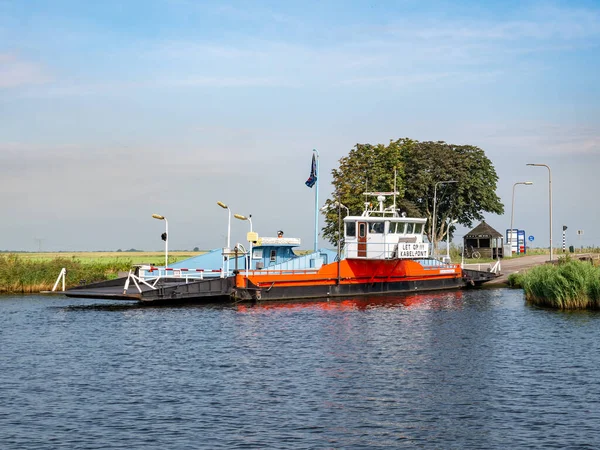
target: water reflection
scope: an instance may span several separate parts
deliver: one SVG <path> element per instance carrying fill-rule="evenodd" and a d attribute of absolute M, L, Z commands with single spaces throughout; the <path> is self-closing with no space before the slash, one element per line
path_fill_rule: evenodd
<path fill-rule="evenodd" d="M 458 290 L 453 292 L 433 293 L 425 293 L 406 295 L 389 295 L 348 298 L 305 301 L 273 301 L 259 302 L 255 304 L 236 304 L 236 311 L 244 313 L 249 313 L 258 310 L 299 309 L 336 310 L 362 310 L 382 308 L 433 309 L 461 309 L 463 305 L 463 292 Z"/>
<path fill-rule="evenodd" d="M 376 308 L 396 308 L 400 307 L 410 309 L 461 309 L 463 305 L 463 291 L 452 291 L 450 292 L 437 292 L 402 295 L 386 295 L 308 300 L 265 301 L 254 303 L 235 303 L 226 302 L 222 303 L 188 302 L 165 304 L 147 304 L 136 302 L 120 302 L 105 301 L 100 303 L 73 304 L 65 306 L 55 306 L 53 307 L 67 311 L 132 311 L 137 309 L 144 310 L 160 310 L 184 308 L 192 308 L 215 309 L 232 308 L 241 313 L 248 313 L 258 310 L 295 309 L 340 310 L 364 310 Z"/>

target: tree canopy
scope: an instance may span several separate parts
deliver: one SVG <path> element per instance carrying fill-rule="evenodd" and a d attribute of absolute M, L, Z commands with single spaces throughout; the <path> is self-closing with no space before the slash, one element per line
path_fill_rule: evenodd
<path fill-rule="evenodd" d="M 374 201 L 373 197 L 366 200 L 364 192 L 393 191 L 395 174 L 397 192 L 396 205 L 399 210 L 413 217 L 424 217 L 428 219 L 426 231 L 428 238 L 432 240 L 433 208 L 435 198 L 436 240 L 442 240 L 448 231 L 448 223 L 454 220 L 466 227 L 472 227 L 474 221 L 483 220 L 483 212 L 502 214 L 505 208 L 496 194 L 498 177 L 494 167 L 481 148 L 469 145 L 455 145 L 442 142 L 418 142 L 405 137 L 386 144 L 357 144 L 346 157 L 341 158 L 339 168 L 332 170 L 334 191 L 331 198 L 326 200 L 327 209 L 323 235 L 332 243 L 336 244 L 338 235 L 338 215 L 335 209 L 338 200 L 349 209 L 350 215 L 361 215 L 365 201 Z M 392 197 L 387 197 L 385 207 L 392 206 Z M 456 183 L 440 183 L 445 181 L 456 181 Z M 342 208 L 343 218 L 347 211 Z"/>

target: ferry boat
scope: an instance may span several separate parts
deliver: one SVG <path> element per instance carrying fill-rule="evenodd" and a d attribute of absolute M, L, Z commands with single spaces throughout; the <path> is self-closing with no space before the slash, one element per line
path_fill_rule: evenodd
<path fill-rule="evenodd" d="M 398 212 L 395 205 L 384 208 L 387 196 L 396 196 L 397 192 L 375 192 L 364 194 L 377 197 L 377 207 L 366 201 L 364 212 L 358 216 L 348 215 L 343 219 L 344 229 L 343 252 L 338 244 L 337 256 L 332 260 L 333 252 L 320 251 L 304 256 L 295 255 L 289 248 L 300 244 L 300 240 L 285 238 L 257 238 L 255 233 L 249 233 L 257 242 L 251 253 L 238 244 L 233 251 L 226 249 L 214 255 L 229 263 L 218 268 L 202 269 L 184 266 L 185 261 L 171 268 L 136 267 L 127 277 L 69 289 L 63 293 L 70 297 L 134 300 L 144 303 L 193 301 L 198 302 L 228 302 L 303 299 L 323 299 L 335 297 L 412 293 L 439 290 L 459 289 L 470 286 L 477 286 L 498 276 L 494 271 L 471 270 L 432 257 L 429 250 L 430 244 L 425 241 L 425 218 L 410 218 Z M 277 260 L 277 254 L 286 254 L 290 258 Z M 231 258 L 236 262 L 230 273 L 225 267 L 231 267 Z"/>

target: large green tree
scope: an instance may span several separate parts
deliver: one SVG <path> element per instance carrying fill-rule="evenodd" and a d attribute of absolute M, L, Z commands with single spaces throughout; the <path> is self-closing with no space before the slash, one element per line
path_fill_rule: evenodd
<path fill-rule="evenodd" d="M 346 157 L 341 158 L 339 168 L 332 171 L 334 190 L 332 197 L 325 202 L 330 209 L 326 213 L 326 224 L 322 234 L 333 243 L 337 243 L 338 217 L 335 207 L 337 199 L 348 208 L 351 215 L 359 215 L 364 209 L 364 191 L 393 191 L 395 172 L 397 176 L 396 185 L 400 194 L 396 201 L 397 208 L 412 217 L 427 217 L 427 238 L 432 239 L 434 197 L 435 201 L 436 228 L 435 232 L 437 241 L 444 239 L 448 230 L 448 223 L 454 220 L 466 227 L 472 227 L 474 221 L 482 220 L 485 213 L 503 214 L 504 207 L 496 193 L 498 177 L 492 163 L 481 148 L 468 145 L 454 145 L 443 142 L 420 142 L 405 138 L 384 145 L 357 144 Z M 392 198 L 387 198 L 386 206 L 392 205 Z M 444 181 L 456 181 L 456 183 L 440 183 Z M 347 212 L 342 208 L 343 216 Z"/>
<path fill-rule="evenodd" d="M 410 139 L 401 139 L 385 144 L 356 144 L 346 157 L 341 158 L 339 162 L 339 168 L 332 170 L 334 191 L 331 199 L 326 199 L 325 206 L 330 208 L 325 212 L 326 219 L 323 234 L 331 243 L 336 244 L 338 235 L 338 214 L 336 205 L 338 200 L 349 209 L 350 215 L 359 215 L 364 211 L 366 201 L 374 201 L 373 197 L 365 197 L 364 192 L 385 191 L 393 191 L 395 179 L 398 192 L 403 192 L 404 186 L 403 155 L 406 151 L 405 147 L 410 146 L 412 142 Z M 394 200 L 388 198 L 385 206 L 390 206 Z M 347 210 L 341 208 L 344 216 Z"/>

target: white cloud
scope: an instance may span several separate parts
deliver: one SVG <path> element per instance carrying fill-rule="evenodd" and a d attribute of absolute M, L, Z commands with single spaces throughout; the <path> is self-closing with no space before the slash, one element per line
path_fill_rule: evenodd
<path fill-rule="evenodd" d="M 223 77 L 211 77 L 205 76 L 203 77 L 194 77 L 175 79 L 167 79 L 162 81 L 158 81 L 158 84 L 163 85 L 181 86 L 184 87 L 188 86 L 203 87 L 214 87 L 218 88 L 227 87 L 293 87 L 295 84 L 287 80 L 275 77 L 261 77 L 243 76 L 231 77 L 227 76 Z"/>
<path fill-rule="evenodd" d="M 292 16 L 264 8 L 259 8 L 256 4 L 252 4 L 251 8 L 234 7 L 233 5 L 227 5 L 221 4 L 213 10 L 217 14 L 247 21 L 250 21 L 262 23 L 275 23 L 288 26 L 292 25 L 296 25 L 299 23 Z"/>
<path fill-rule="evenodd" d="M 600 128 L 573 124 L 559 124 L 544 122 L 518 123 L 492 124 L 473 127 L 472 133 L 480 136 L 485 143 L 499 149 L 503 149 L 503 153 L 517 155 L 525 153 L 532 156 L 560 155 L 595 155 L 600 154 Z"/>
<path fill-rule="evenodd" d="M 521 39 L 532 40 L 576 40 L 594 38 L 600 36 L 600 13 L 599 9 L 544 7 L 529 10 L 525 9 L 515 11 L 521 18 L 517 20 L 511 19 L 502 21 L 495 18 L 491 20 L 480 17 L 471 19 L 429 20 L 421 21 L 414 23 L 403 23 L 385 27 L 383 31 L 390 35 L 415 38 L 423 40 L 446 41 L 513 41 Z"/>
<path fill-rule="evenodd" d="M 18 87 L 42 84 L 48 83 L 51 79 L 45 68 L 40 65 L 30 61 L 25 61 L 10 53 L 0 53 L 0 88 L 14 88 Z"/>

